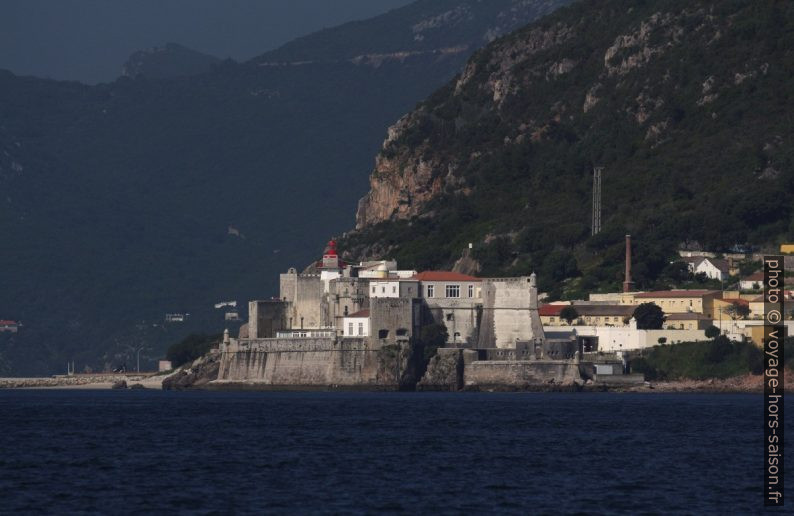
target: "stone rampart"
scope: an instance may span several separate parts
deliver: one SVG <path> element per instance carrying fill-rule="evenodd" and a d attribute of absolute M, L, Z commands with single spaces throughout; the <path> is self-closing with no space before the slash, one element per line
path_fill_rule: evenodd
<path fill-rule="evenodd" d="M 490 361 L 476 361 L 466 365 L 464 372 L 464 388 L 469 389 L 522 390 L 535 388 L 539 386 L 547 386 L 572 385 L 582 380 L 579 370 L 579 364 L 573 361 L 507 361 L 494 360 Z"/>
<path fill-rule="evenodd" d="M 421 354 L 410 344 L 380 347 L 370 346 L 366 339 L 300 338 L 233 341 L 222 348 L 218 379 L 211 383 L 217 386 L 224 384 L 240 384 L 276 388 L 332 388 L 337 387 L 397 390 L 403 388 L 412 388 L 418 379 L 416 371 Z"/>

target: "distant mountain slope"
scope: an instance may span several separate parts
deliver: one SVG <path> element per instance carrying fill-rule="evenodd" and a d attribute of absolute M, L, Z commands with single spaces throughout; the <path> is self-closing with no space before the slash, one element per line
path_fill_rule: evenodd
<path fill-rule="evenodd" d="M 439 51 L 443 49 L 458 49 L 458 53 L 467 53 L 533 20 L 550 13 L 561 5 L 568 4 L 570 0 L 421 0 L 368 20 L 352 22 L 311 34 L 288 43 L 253 60 L 255 64 L 287 62 L 339 61 L 365 58 L 369 55 L 376 56 L 390 55 L 401 56 Z"/>
<path fill-rule="evenodd" d="M 113 366 L 128 360 L 128 345 L 148 344 L 147 356 L 157 358 L 169 340 L 190 330 L 222 331 L 224 315 L 211 307 L 219 301 L 261 298 L 276 294 L 278 273 L 316 258 L 327 238 L 352 224 L 351 208 L 365 191 L 367 170 L 387 126 L 460 71 L 470 52 L 429 52 L 375 62 L 345 59 L 284 66 L 259 66 L 271 58 L 241 64 L 225 61 L 197 76 L 159 79 L 144 75 L 95 86 L 20 77 L 0 72 L 0 300 L 0 317 L 24 321 L 24 332 L 0 340 L 0 375 L 60 372 L 67 360 L 77 361 L 77 368 Z M 420 2 L 425 17 L 435 18 L 456 7 L 476 6 L 464 37 L 455 31 L 441 31 L 424 48 L 455 48 L 486 40 L 497 19 L 508 17 L 516 24 L 529 21 L 566 1 L 526 0 L 483 2 Z M 334 31 L 356 57 L 389 50 L 368 33 L 390 42 L 414 31 L 398 10 L 375 20 L 377 30 L 365 30 L 369 22 L 356 23 L 352 32 Z M 324 38 L 302 39 L 302 56 L 328 56 Z M 191 313 L 187 323 L 163 325 L 164 313 Z"/>
<path fill-rule="evenodd" d="M 124 65 L 122 71 L 122 76 L 131 77 L 143 76 L 154 79 L 184 77 L 202 74 L 210 71 L 212 66 L 220 62 L 219 58 L 193 50 L 175 43 L 168 43 L 162 47 L 157 47 L 139 51 L 132 54 Z"/>
<path fill-rule="evenodd" d="M 415 268 L 452 266 L 470 241 L 484 274 L 540 273 L 542 286 L 561 296 L 560 281 L 579 277 L 564 284 L 570 295 L 582 295 L 591 288 L 619 288 L 625 232 L 635 235 L 635 275 L 640 287 L 662 286 L 659 280 L 678 243 L 694 240 L 711 249 L 725 249 L 737 243 L 763 246 L 794 237 L 794 96 L 794 3 L 763 1 L 666 1 L 586 0 L 561 10 L 486 47 L 471 58 L 463 73 L 391 128 L 370 179 L 371 191 L 360 201 L 356 227 L 343 244 L 355 256 L 388 254 Z M 592 166 L 603 165 L 603 233 L 590 238 Z"/>

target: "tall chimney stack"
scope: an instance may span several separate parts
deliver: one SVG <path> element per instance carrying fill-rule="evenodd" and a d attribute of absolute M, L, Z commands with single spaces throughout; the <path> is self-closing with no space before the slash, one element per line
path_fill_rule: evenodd
<path fill-rule="evenodd" d="M 625 279 L 623 283 L 623 292 L 631 292 L 634 288 L 634 284 L 631 278 L 631 237 L 628 233 L 626 236 L 625 265 Z"/>

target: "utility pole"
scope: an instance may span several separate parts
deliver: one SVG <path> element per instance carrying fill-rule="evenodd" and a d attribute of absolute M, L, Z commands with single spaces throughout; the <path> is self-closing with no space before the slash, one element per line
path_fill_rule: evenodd
<path fill-rule="evenodd" d="M 596 166 L 598 167 L 594 167 L 593 180 L 593 190 L 592 213 L 592 235 L 600 234 L 601 228 L 601 184 L 603 167 Z"/>

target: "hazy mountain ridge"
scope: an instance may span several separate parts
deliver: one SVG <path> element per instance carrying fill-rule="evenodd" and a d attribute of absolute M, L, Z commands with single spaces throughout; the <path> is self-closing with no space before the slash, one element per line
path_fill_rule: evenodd
<path fill-rule="evenodd" d="M 545 288 L 558 287 L 565 278 L 579 278 L 564 287 L 576 295 L 595 287 L 618 288 L 623 233 L 632 232 L 638 242 L 636 274 L 640 287 L 653 287 L 678 244 L 688 239 L 717 250 L 740 244 L 763 246 L 794 237 L 790 196 L 794 189 L 794 151 L 790 70 L 794 62 L 794 9 L 789 3 L 744 1 L 642 2 L 591 0 L 574 4 L 491 44 L 472 57 L 461 75 L 391 127 L 370 179 L 370 192 L 359 202 L 357 229 L 344 240 L 353 257 L 388 254 L 419 268 L 451 267 L 471 241 L 483 272 L 501 275 L 539 270 Z M 590 238 L 592 166 L 604 165 L 604 232 Z"/>
<path fill-rule="evenodd" d="M 219 63 L 221 59 L 183 46 L 176 43 L 168 43 L 163 46 L 138 51 L 132 54 L 122 67 L 122 76 L 131 77 L 143 76 L 154 79 L 161 78 L 184 77 L 202 74 L 210 71 L 213 65 Z"/>
<path fill-rule="evenodd" d="M 67 360 L 102 368 L 125 360 L 126 346 L 145 340 L 152 358 L 159 356 L 166 343 L 191 330 L 222 331 L 224 314 L 212 309 L 212 304 L 229 298 L 244 301 L 276 294 L 278 272 L 314 260 L 329 237 L 352 223 L 351 209 L 366 187 L 366 172 L 386 126 L 459 71 L 469 52 L 447 54 L 430 52 L 381 61 L 377 66 L 362 66 L 347 59 L 296 66 L 271 66 L 225 61 L 196 76 L 155 79 L 144 76 L 93 86 L 0 74 L 0 231 L 8 243 L 0 253 L 0 317 L 24 321 L 24 332 L 0 342 L 2 374 L 38 374 L 60 371 Z M 347 39 L 354 56 L 378 54 L 384 49 L 355 33 Z M 163 315 L 174 312 L 193 314 L 184 325 L 163 325 Z M 460 46 L 467 43 L 452 32 L 427 48 Z M 389 39 L 386 28 L 402 35 L 404 25 L 380 21 L 379 36 Z M 491 16 L 482 22 L 479 33 L 484 36 L 493 25 Z M 322 55 L 327 49 L 318 40 L 313 54 Z M 500 5 L 485 2 L 479 6 L 501 12 Z M 230 224 L 246 236 L 244 240 L 228 231 Z"/>
<path fill-rule="evenodd" d="M 252 60 L 253 64 L 299 63 L 323 61 L 360 61 L 370 55 L 385 56 L 394 56 L 427 54 L 444 50 L 465 48 L 471 51 L 524 24 L 547 14 L 572 0 L 421 0 L 369 20 L 352 22 L 318 32 L 295 40 Z M 367 42 L 368 52 L 362 53 L 360 42 Z"/>

